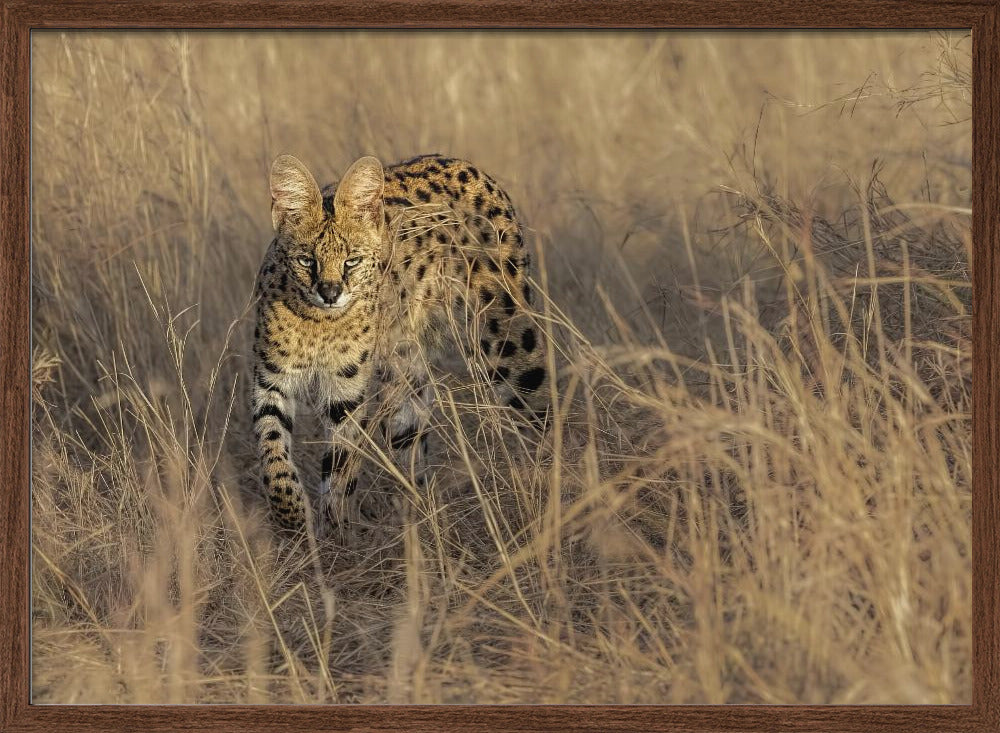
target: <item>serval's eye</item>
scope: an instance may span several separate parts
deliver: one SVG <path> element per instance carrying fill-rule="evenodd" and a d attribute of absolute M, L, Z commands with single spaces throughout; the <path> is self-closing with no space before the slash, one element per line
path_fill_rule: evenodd
<path fill-rule="evenodd" d="M 344 264 L 346 268 L 352 268 L 360 264 L 362 257 L 353 257 L 346 260 Z"/>
<path fill-rule="evenodd" d="M 311 268 L 315 263 L 315 259 L 309 256 L 300 256 L 295 259 L 300 265 L 306 268 Z"/>

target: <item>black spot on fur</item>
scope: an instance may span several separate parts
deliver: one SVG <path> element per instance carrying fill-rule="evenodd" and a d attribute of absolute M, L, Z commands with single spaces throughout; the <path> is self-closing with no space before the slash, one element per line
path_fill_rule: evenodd
<path fill-rule="evenodd" d="M 501 357 L 508 357 L 512 356 L 516 353 L 517 349 L 517 345 L 510 341 L 504 341 L 502 345 L 500 346 L 499 353 Z"/>
<path fill-rule="evenodd" d="M 484 287 L 480 289 L 480 297 L 483 302 L 486 303 L 494 299 L 494 295 L 486 288 Z"/>
<path fill-rule="evenodd" d="M 425 264 L 421 264 L 417 269 L 416 276 L 418 280 L 422 280 L 426 273 L 426 269 L 427 269 Z"/>
<path fill-rule="evenodd" d="M 467 171 L 462 170 L 457 173 L 457 179 L 463 184 L 469 182 L 469 175 Z"/>
<path fill-rule="evenodd" d="M 533 300 L 533 295 L 532 290 L 529 284 L 525 283 L 523 286 L 523 293 L 524 299 L 526 303 L 531 304 Z"/>
<path fill-rule="evenodd" d="M 281 436 L 280 432 L 276 430 L 270 430 L 265 436 L 266 441 L 274 441 L 278 440 Z"/>
<path fill-rule="evenodd" d="M 527 405 L 521 397 L 517 395 L 515 395 L 508 400 L 508 406 L 519 410 L 524 410 L 529 409 Z"/>
<path fill-rule="evenodd" d="M 328 408 L 328 413 L 330 420 L 336 424 L 343 422 L 349 412 L 353 412 L 360 405 L 360 401 L 344 401 L 331 403 Z"/>
<path fill-rule="evenodd" d="M 509 376 L 510 372 L 509 368 L 505 366 L 498 366 L 493 371 L 491 377 L 493 382 L 501 382 L 507 380 Z"/>
<path fill-rule="evenodd" d="M 469 174 L 475 179 L 479 179 L 480 175 L 479 171 L 473 166 L 469 166 L 468 169 Z"/>
<path fill-rule="evenodd" d="M 510 294 L 505 291 L 501 296 L 502 306 L 507 316 L 512 316 L 515 311 L 515 304 L 513 299 Z"/>
<path fill-rule="evenodd" d="M 265 380 L 263 375 L 261 372 L 257 372 L 256 377 L 256 384 L 262 389 L 266 391 L 275 393 L 285 399 L 286 396 L 281 389 Z"/>
<path fill-rule="evenodd" d="M 528 353 L 532 352 L 536 345 L 536 338 L 534 330 L 531 328 L 527 328 L 522 334 L 521 344 L 524 351 Z"/>
<path fill-rule="evenodd" d="M 470 271 L 474 274 L 478 272 L 480 268 L 480 261 L 477 259 L 473 259 L 471 265 Z"/>
<path fill-rule="evenodd" d="M 489 356 L 491 349 L 491 343 L 484 339 L 480 341 L 480 347 L 484 355 Z"/>
<path fill-rule="evenodd" d="M 370 354 L 368 350 L 364 350 L 359 357 L 359 363 L 364 364 L 369 358 Z"/>
<path fill-rule="evenodd" d="M 486 262 L 488 267 L 491 272 L 495 273 L 499 272 L 499 265 L 491 258 L 487 258 Z"/>
<path fill-rule="evenodd" d="M 484 198 L 481 193 L 477 193 L 473 200 L 474 206 L 477 212 L 482 210 L 484 202 Z"/>
<path fill-rule="evenodd" d="M 265 357 L 261 357 L 260 361 L 263 367 L 268 371 L 274 374 L 282 374 L 282 369 Z"/>
<path fill-rule="evenodd" d="M 491 318 L 488 322 L 488 328 L 491 333 L 495 335 L 499 333 L 499 321 L 495 318 Z"/>
<path fill-rule="evenodd" d="M 503 212 L 499 207 L 493 206 L 488 209 L 486 213 L 487 218 L 494 219 L 500 216 Z"/>
<path fill-rule="evenodd" d="M 431 180 L 428 184 L 432 191 L 437 194 L 440 194 L 444 191 L 441 185 L 435 181 Z"/>
<path fill-rule="evenodd" d="M 438 242 L 442 244 L 446 243 L 447 241 L 447 237 L 445 233 L 443 232 L 438 232 L 436 237 Z"/>
<path fill-rule="evenodd" d="M 359 371 L 359 368 L 357 364 L 349 364 L 338 371 L 338 376 L 349 379 L 356 377 Z"/>
<path fill-rule="evenodd" d="M 431 197 L 430 193 L 425 189 L 417 189 L 416 194 L 417 198 L 424 202 L 429 202 Z"/>
<path fill-rule="evenodd" d="M 517 272 L 517 265 L 513 258 L 505 258 L 504 264 L 510 276 L 512 277 L 516 276 Z"/>
<path fill-rule="evenodd" d="M 267 416 L 274 416 L 288 432 L 292 432 L 293 428 L 293 422 L 278 406 L 269 404 L 261 407 L 253 416 L 253 422 L 255 423 Z"/>
<path fill-rule="evenodd" d="M 520 390 L 531 392 L 537 390 L 544 380 L 546 373 L 544 367 L 536 367 L 523 372 L 517 379 L 517 386 Z"/>
<path fill-rule="evenodd" d="M 413 202 L 409 198 L 401 197 L 384 197 L 384 203 L 388 206 L 412 206 Z"/>

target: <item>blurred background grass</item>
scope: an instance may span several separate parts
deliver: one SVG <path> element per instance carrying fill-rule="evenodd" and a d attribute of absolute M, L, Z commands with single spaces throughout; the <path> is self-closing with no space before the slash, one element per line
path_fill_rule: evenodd
<path fill-rule="evenodd" d="M 955 33 L 623 33 L 617 32 L 41 33 L 32 34 L 33 333 L 35 394 L 33 449 L 33 702 L 213 702 L 966 703 L 970 701 L 969 364 L 970 37 Z M 254 274 L 271 236 L 266 171 L 277 153 L 298 155 L 324 183 L 365 153 L 389 163 L 427 151 L 468 158 L 504 184 L 530 234 L 560 377 L 556 423 L 547 436 L 520 436 L 481 386 L 436 380 L 435 485 L 409 505 L 409 523 L 391 522 L 345 546 L 296 542 L 272 534 L 256 484 L 245 397 Z"/>

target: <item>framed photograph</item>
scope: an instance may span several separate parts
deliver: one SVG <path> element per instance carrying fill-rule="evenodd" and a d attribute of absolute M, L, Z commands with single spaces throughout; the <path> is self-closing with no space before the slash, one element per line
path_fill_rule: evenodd
<path fill-rule="evenodd" d="M 1 2 L 0 363 L 2 602 L 2 731 L 207 730 L 996 730 L 1000 722 L 997 685 L 998 379 L 993 344 L 1000 343 L 997 283 L 998 2 L 414 2 Z"/>

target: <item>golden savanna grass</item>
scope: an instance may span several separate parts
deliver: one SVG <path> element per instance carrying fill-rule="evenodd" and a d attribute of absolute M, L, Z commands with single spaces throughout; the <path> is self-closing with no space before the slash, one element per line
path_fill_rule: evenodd
<path fill-rule="evenodd" d="M 918 33 L 50 33 L 33 34 L 33 633 L 32 700 L 37 703 L 438 703 L 961 703 L 970 701 L 970 479 L 969 358 L 970 40 L 967 35 Z M 274 155 L 292 152 L 328 182 L 364 153 L 390 163 L 425 151 L 469 158 L 505 185 L 530 233 L 543 326 L 558 375 L 548 432 L 521 431 L 505 409 L 493 407 L 477 363 L 435 372 L 431 490 L 421 493 L 367 441 L 370 522 L 344 543 L 275 533 L 256 481 L 246 393 L 254 276 L 271 234 L 266 174 Z M 297 428 L 307 482 L 319 473 L 316 425 Z M 392 493 L 406 497 L 403 523 L 388 510 Z"/>

